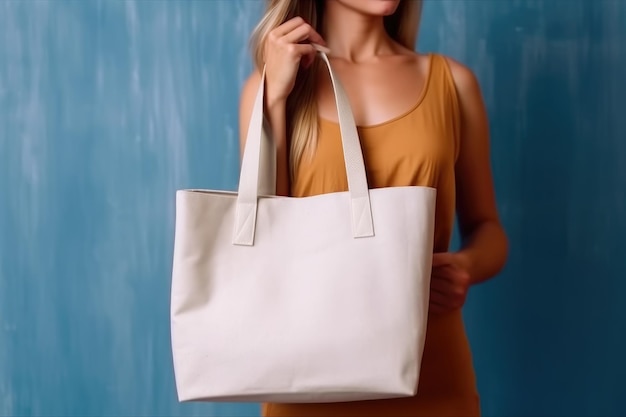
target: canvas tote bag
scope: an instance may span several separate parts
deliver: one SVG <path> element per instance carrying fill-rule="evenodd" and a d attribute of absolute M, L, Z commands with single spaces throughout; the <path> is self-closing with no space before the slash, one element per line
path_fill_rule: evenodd
<path fill-rule="evenodd" d="M 171 334 L 176 385 L 179 401 L 334 402 L 411 396 L 416 393 L 426 329 L 434 229 L 435 189 L 420 186 L 368 189 L 363 157 L 349 101 L 325 54 L 321 54 L 331 74 L 338 110 L 349 191 L 302 198 L 259 195 L 260 172 L 274 179 L 265 165 L 272 165 L 271 152 L 261 150 L 272 146 L 263 130 L 263 80 L 256 97 L 241 168 L 238 193 L 203 190 L 178 190 L 176 196 L 175 237 L 171 294 Z"/>

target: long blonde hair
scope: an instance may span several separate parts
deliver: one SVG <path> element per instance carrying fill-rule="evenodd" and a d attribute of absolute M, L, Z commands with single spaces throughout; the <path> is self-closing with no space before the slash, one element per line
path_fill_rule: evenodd
<path fill-rule="evenodd" d="M 289 157 L 290 165 L 290 174 L 292 178 L 296 171 L 301 160 L 305 153 L 315 149 L 318 133 L 318 112 L 315 92 L 316 86 L 317 74 L 320 68 L 320 60 L 316 59 L 308 70 L 299 70 L 294 88 L 287 100 L 286 112 L 288 121 L 286 130 L 290 145 Z M 322 33 L 325 0 L 267 0 L 267 6 L 264 16 L 253 32 L 250 43 L 253 59 L 257 69 L 262 70 L 264 63 L 264 44 L 269 34 L 272 30 L 291 18 L 299 16 L 314 27 L 317 32 Z M 393 15 L 385 17 L 385 27 L 390 37 L 403 46 L 413 50 L 415 47 L 422 6 L 422 0 L 401 0 L 397 10 Z"/>

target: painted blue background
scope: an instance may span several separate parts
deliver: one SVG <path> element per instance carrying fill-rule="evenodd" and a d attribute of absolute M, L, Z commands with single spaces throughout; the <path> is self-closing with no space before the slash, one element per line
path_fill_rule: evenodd
<path fill-rule="evenodd" d="M 239 90 L 250 68 L 246 38 L 262 12 L 260 0 L 0 0 L 0 415 L 150 416 L 189 415 L 229 416 L 258 415 L 258 405 L 176 403 L 169 340 L 169 290 L 175 189 L 193 187 L 234 189 L 238 175 L 237 107 Z M 484 414 L 501 416 L 568 415 L 626 415 L 626 297 L 626 258 L 623 238 L 626 228 L 626 2 L 619 0 L 482 0 L 430 0 L 424 11 L 420 48 L 446 53 L 470 65 L 480 78 L 491 119 L 493 164 L 499 207 L 513 247 L 508 266 L 498 279 L 473 289 L 465 313 L 475 356 Z"/>

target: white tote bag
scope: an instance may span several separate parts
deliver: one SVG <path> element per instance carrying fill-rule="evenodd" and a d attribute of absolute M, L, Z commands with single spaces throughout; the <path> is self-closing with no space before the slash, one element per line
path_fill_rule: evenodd
<path fill-rule="evenodd" d="M 302 198 L 259 195 L 260 176 L 273 179 L 266 166 L 274 164 L 269 152 L 261 152 L 268 139 L 263 132 L 263 85 L 261 81 L 253 111 L 241 169 L 238 193 L 203 190 L 178 190 L 176 197 L 176 214 L 171 303 L 171 334 L 176 383 L 179 401 L 333 402 L 413 396 L 416 392 L 426 330 L 434 230 L 435 188 L 412 186 L 368 190 L 363 155 L 348 100 L 325 55 L 321 54 L 331 74 L 338 110 L 349 191 Z"/>

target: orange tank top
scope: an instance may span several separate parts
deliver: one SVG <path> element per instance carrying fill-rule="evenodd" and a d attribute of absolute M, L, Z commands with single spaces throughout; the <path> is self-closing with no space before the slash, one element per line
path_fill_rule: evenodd
<path fill-rule="evenodd" d="M 437 188 L 437 201 L 435 235 L 435 251 L 447 251 L 454 220 L 455 190 L 454 165 L 459 145 L 460 117 L 454 84 L 444 58 L 438 55 L 430 55 L 430 69 L 421 93 L 412 108 L 403 114 L 383 123 L 358 128 L 370 188 L 402 186 L 429 186 Z M 343 157 L 339 124 L 320 118 L 319 134 L 316 151 L 310 156 L 304 156 L 295 174 L 291 189 L 292 196 L 301 197 L 327 193 L 346 191 L 348 186 Z"/>
<path fill-rule="evenodd" d="M 445 57 L 431 53 L 429 72 L 423 89 L 414 106 L 403 114 L 383 123 L 358 128 L 370 188 L 402 186 L 431 186 L 437 189 L 434 251 L 447 251 L 451 239 L 455 210 L 455 164 L 460 144 L 460 111 L 454 82 Z M 404 416 L 479 415 L 478 402 L 472 360 L 460 311 L 429 317 L 428 327 L 417 396 L 412 398 L 333 404 L 266 404 L 263 411 L 265 416 L 383 416 L 387 417 Z M 337 123 L 321 119 L 317 147 L 312 156 L 303 158 L 294 176 L 291 192 L 292 196 L 297 197 L 344 191 L 348 189 L 339 128 Z"/>

